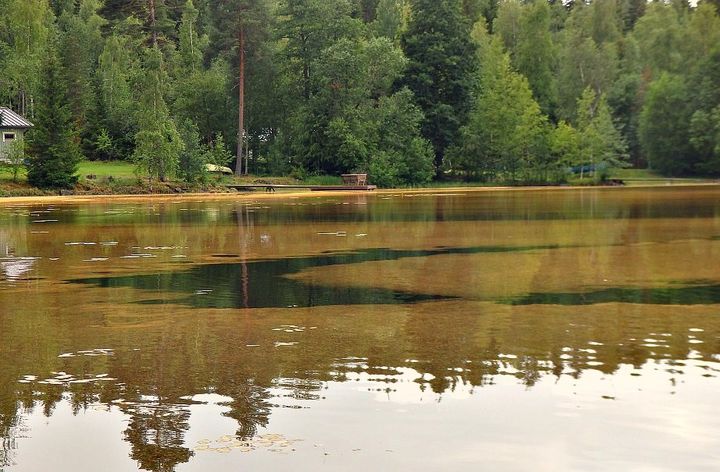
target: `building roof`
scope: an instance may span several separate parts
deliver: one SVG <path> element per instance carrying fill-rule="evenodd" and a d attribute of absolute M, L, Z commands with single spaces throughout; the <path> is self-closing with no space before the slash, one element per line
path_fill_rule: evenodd
<path fill-rule="evenodd" d="M 0 107 L 0 129 L 25 129 L 30 128 L 34 126 L 31 122 L 14 112 L 10 109 L 5 107 Z"/>

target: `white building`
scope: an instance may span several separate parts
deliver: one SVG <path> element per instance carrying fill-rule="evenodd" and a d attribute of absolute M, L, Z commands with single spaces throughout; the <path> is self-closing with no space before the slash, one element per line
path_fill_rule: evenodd
<path fill-rule="evenodd" d="M 26 131 L 34 126 L 33 124 L 21 116 L 17 114 L 8 108 L 0 107 L 0 162 L 7 161 L 6 156 L 5 149 L 8 145 L 16 140 L 24 139 L 24 135 Z"/>

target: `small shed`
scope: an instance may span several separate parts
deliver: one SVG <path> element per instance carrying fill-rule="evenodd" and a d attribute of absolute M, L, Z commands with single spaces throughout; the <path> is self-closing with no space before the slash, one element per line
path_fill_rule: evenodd
<path fill-rule="evenodd" d="M 10 109 L 5 107 L 0 107 L 0 162 L 7 162 L 6 151 L 7 146 L 15 141 L 24 139 L 25 132 L 34 126 L 31 122 L 16 113 Z"/>

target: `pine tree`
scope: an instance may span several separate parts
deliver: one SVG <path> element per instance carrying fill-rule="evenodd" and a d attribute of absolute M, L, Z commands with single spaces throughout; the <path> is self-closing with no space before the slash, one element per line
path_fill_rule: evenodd
<path fill-rule="evenodd" d="M 40 97 L 38 101 L 35 127 L 30 134 L 30 157 L 28 165 L 28 182 L 32 185 L 44 188 L 71 188 L 77 181 L 76 170 L 81 157 L 77 134 L 69 107 L 66 85 L 62 79 L 60 66 L 54 51 L 47 56 Z"/>
<path fill-rule="evenodd" d="M 247 172 L 247 158 L 244 154 L 246 135 L 245 111 L 246 99 L 246 72 L 248 52 L 257 49 L 258 44 L 265 33 L 264 29 L 269 22 L 269 12 L 266 0 L 222 0 L 214 3 L 214 11 L 220 37 L 222 42 L 233 48 L 237 61 L 238 72 L 236 81 L 237 87 L 238 108 L 237 121 L 236 163 L 235 172 L 237 176 Z"/>

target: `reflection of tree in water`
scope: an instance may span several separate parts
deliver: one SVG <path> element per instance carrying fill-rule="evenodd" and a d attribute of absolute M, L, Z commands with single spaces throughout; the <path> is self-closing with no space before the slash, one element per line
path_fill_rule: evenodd
<path fill-rule="evenodd" d="M 256 385 L 252 379 L 239 379 L 236 381 L 232 381 L 233 385 L 226 386 L 227 390 L 223 390 L 223 395 L 228 395 L 234 400 L 227 405 L 232 409 L 225 415 L 236 420 L 239 426 L 236 434 L 239 439 L 248 440 L 257 434 L 258 427 L 266 427 L 269 421 L 271 404 L 268 401 L 271 396 L 269 389 Z"/>
<path fill-rule="evenodd" d="M 46 376 L 50 370 L 63 370 L 79 376 L 105 373 L 117 381 L 56 385 L 33 383 L 11 390 L 0 389 L 0 434 L 3 438 L 2 463 L 9 463 L 22 418 L 34 407 L 50 416 L 58 402 L 67 401 L 76 415 L 96 403 L 116 404 L 131 418 L 124 436 L 131 445 L 132 457 L 145 470 L 169 472 L 192 458 L 192 451 L 185 447 L 185 436 L 192 421 L 185 396 L 201 393 L 212 393 L 231 398 L 224 415 L 237 421 L 237 438 L 247 440 L 269 425 L 271 413 L 280 407 L 296 407 L 297 401 L 318 400 L 325 381 L 347 381 L 346 371 L 366 374 L 370 382 L 384 383 L 383 388 L 393 388 L 393 381 L 418 379 L 418 393 L 432 391 L 440 396 L 449 392 L 494 384 L 502 376 L 517 379 L 517 383 L 531 388 L 547 375 L 579 377 L 589 369 L 589 361 L 603 363 L 595 369 L 612 375 L 623 365 L 645 366 L 651 359 L 686 360 L 690 348 L 708 360 L 718 353 L 717 330 L 699 314 L 676 317 L 669 311 L 651 316 L 642 307 L 622 306 L 598 308 L 597 313 L 537 312 L 511 307 L 489 313 L 471 312 L 444 313 L 429 307 L 410 310 L 394 317 L 368 311 L 367 318 L 328 315 L 318 330 L 304 332 L 300 338 L 302 348 L 275 348 L 272 341 L 296 339 L 294 334 L 281 335 L 274 331 L 279 319 L 272 317 L 175 317 L 159 330 L 122 331 L 123 340 L 107 343 L 116 347 L 112 356 L 53 359 L 39 368 L 30 364 L 0 365 L 0 380 L 16 387 L 20 372 Z M 667 350 L 657 355 L 658 348 L 642 345 L 651 333 L 667 333 Z M 691 326 L 705 326 L 705 333 L 695 333 L 705 343 L 688 345 L 687 332 Z M 88 344 L 81 339 L 69 344 Z"/>
<path fill-rule="evenodd" d="M 0 435 L 2 442 L 2 446 L 0 449 L 0 467 L 6 467 L 14 464 L 14 451 L 17 447 L 16 439 L 20 434 L 22 430 L 21 416 L 17 414 L 16 406 L 13 404 L 12 412 L 7 411 L 4 404 L 0 413 Z"/>
<path fill-rule="evenodd" d="M 190 414 L 188 410 L 175 405 L 156 404 L 158 405 L 136 406 L 123 410 L 132 417 L 124 436 L 131 444 L 132 451 L 131 456 L 139 465 L 143 469 L 156 472 L 170 472 L 174 470 L 176 465 L 187 462 L 194 453 L 184 446 L 184 434 L 189 427 L 188 422 Z"/>

